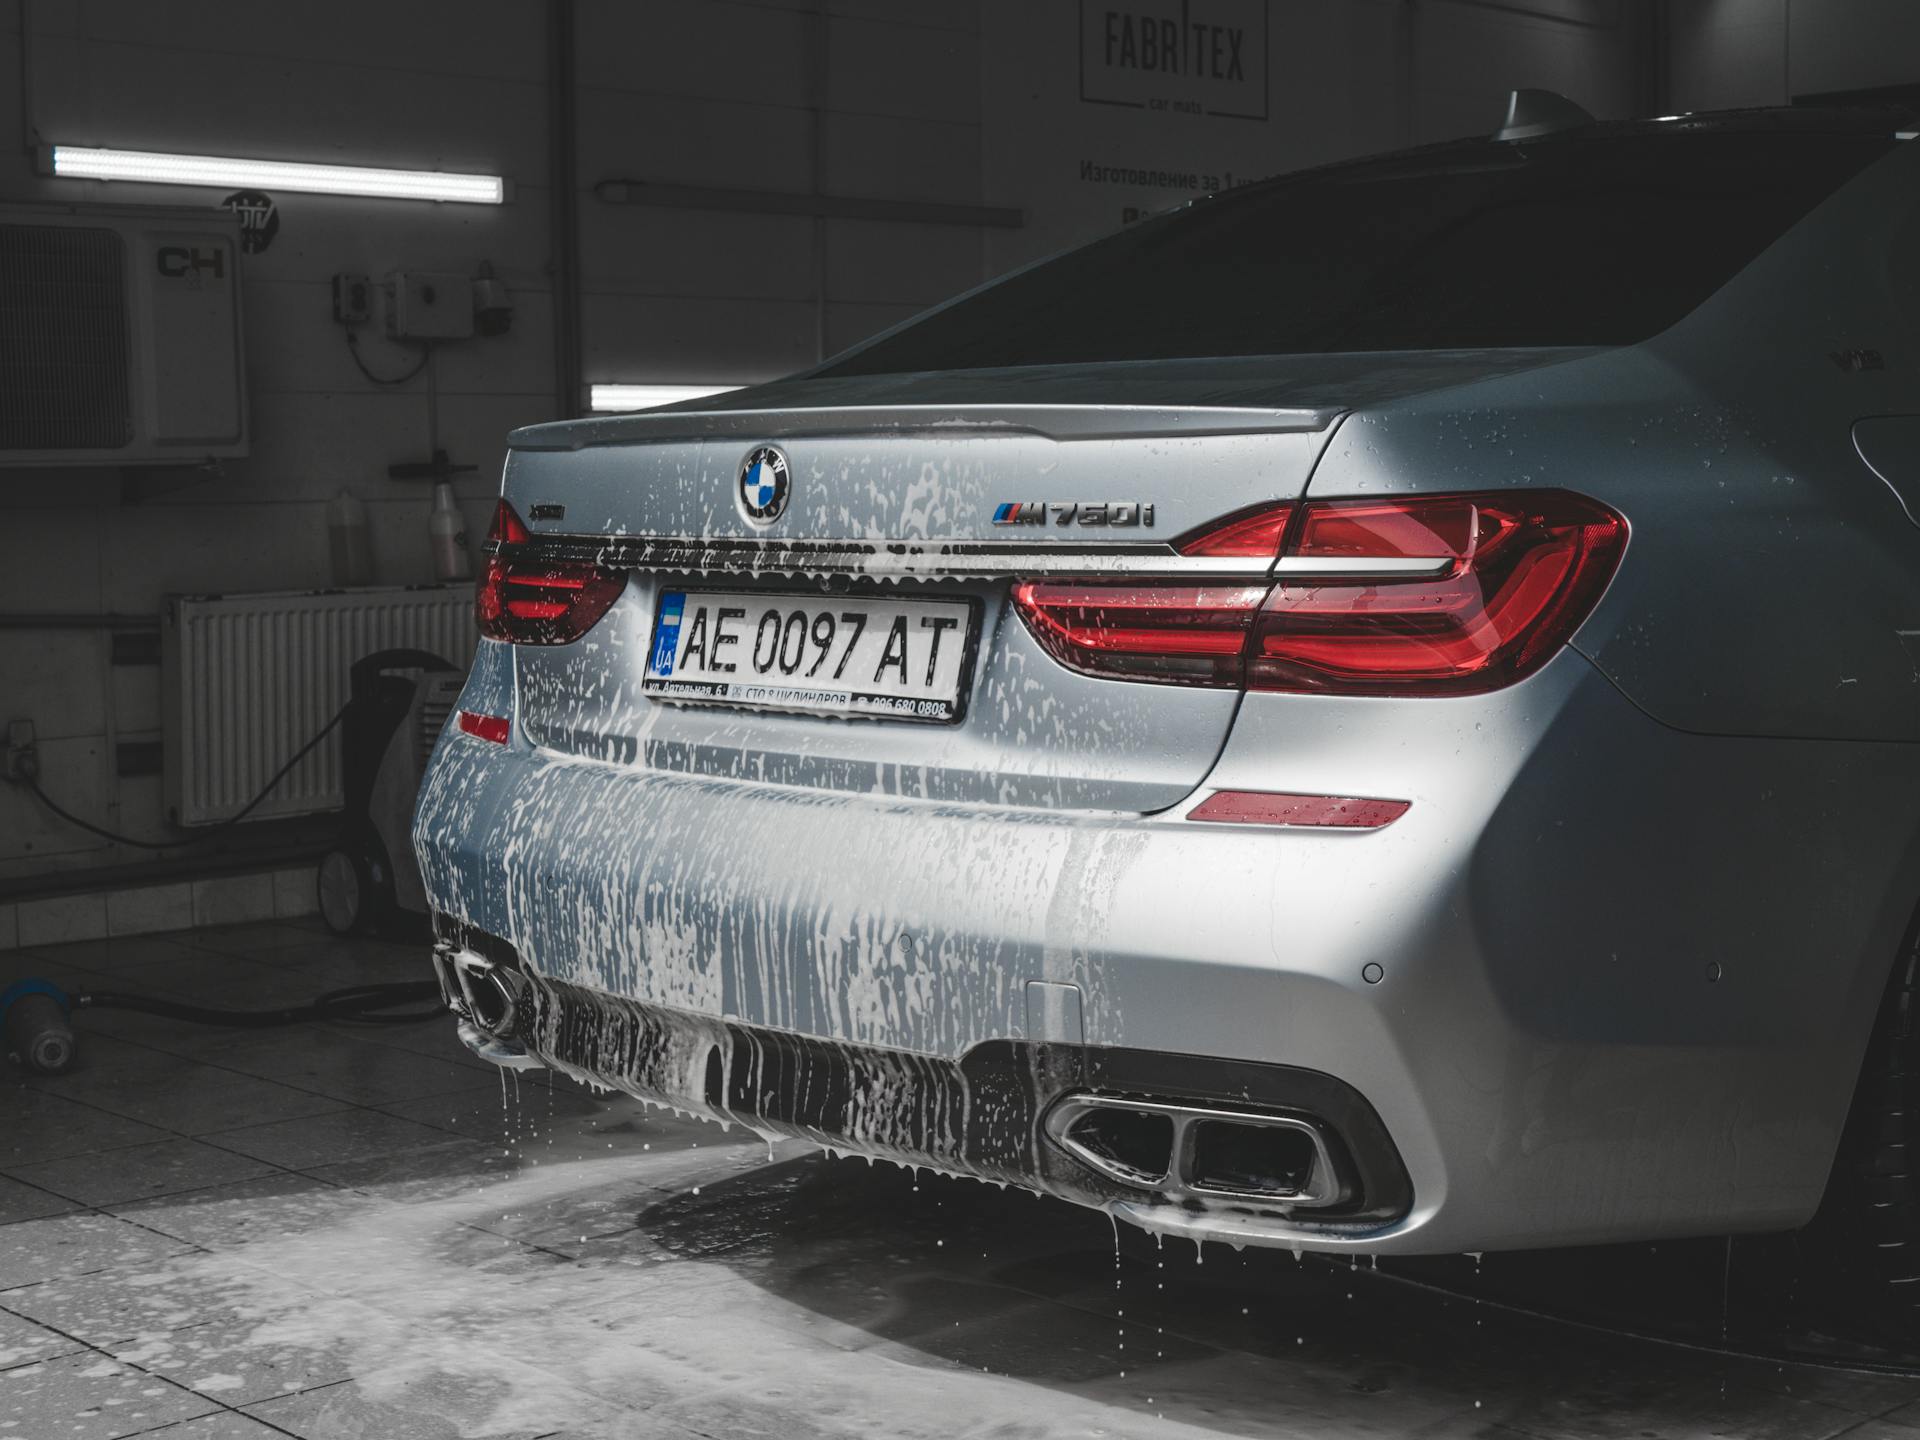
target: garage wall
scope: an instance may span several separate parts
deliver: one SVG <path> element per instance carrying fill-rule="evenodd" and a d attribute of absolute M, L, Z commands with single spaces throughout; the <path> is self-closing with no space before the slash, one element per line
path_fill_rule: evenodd
<path fill-rule="evenodd" d="M 1210 188 L 1181 182 L 1183 176 L 1211 177 L 1228 186 L 1348 156 L 1495 130 L 1512 88 L 1558 90 L 1603 118 L 1636 114 L 1643 63 L 1642 11 L 1615 0 L 1270 0 L 1188 0 L 1188 21 L 1246 30 L 1245 82 L 1187 86 L 1126 73 L 1109 41 L 1124 38 L 1126 19 L 1182 13 L 1171 0 L 1061 0 L 1038 6 L 1016 0 L 985 0 L 983 82 L 994 99 L 983 115 L 988 189 L 995 203 L 1024 205 L 1030 222 L 1022 230 L 989 232 L 989 269 L 996 271 L 1086 239 Z M 1153 183 L 1127 183 L 1127 172 L 1153 176 Z"/>
<path fill-rule="evenodd" d="M 1622 0 L 1187 0 L 1193 16 L 1261 31 L 1262 111 L 1253 119 L 1088 101 L 1082 52 L 1113 11 L 1177 14 L 1177 0 L 652 0 L 577 0 L 582 376 L 591 380 L 747 383 L 801 367 L 998 271 L 1186 197 L 1199 185 L 1130 182 L 1133 170 L 1240 181 L 1307 163 L 1493 127 L 1508 87 L 1557 87 L 1603 115 L 1634 109 L 1640 40 Z M 510 335 L 445 345 L 437 364 L 441 444 L 480 471 L 459 486 L 471 533 L 483 530 L 508 429 L 554 416 L 544 7 L 520 0 L 341 0 L 321 8 L 220 0 L 159 7 L 141 0 L 31 0 L 37 121 L 47 141 L 505 173 L 515 195 L 497 209 L 280 194 L 280 234 L 243 267 L 254 441 L 253 455 L 161 497 L 123 504 L 117 473 L 0 471 L 0 521 L 9 539 L 0 610 L 155 614 L 165 592 L 297 588 L 328 582 L 324 503 L 346 486 L 371 510 L 380 581 L 428 580 L 427 492 L 386 479 L 387 465 L 428 452 L 426 378 L 387 388 L 359 376 L 328 313 L 334 272 L 494 267 L 516 299 Z M 158 669 L 111 664 L 105 634 L 0 631 L 0 716 L 35 720 L 47 789 L 78 812 L 137 835 L 163 834 L 160 777 L 114 775 L 115 741 L 159 738 Z M 1017 208 L 1026 222 L 1016 230 L 601 204 L 593 185 L 611 179 Z M 11 94 L 22 54 L 21 0 L 0 1 L 0 198 L 213 204 L 216 192 L 52 181 L 33 175 Z M 0 786 L 0 884 L 145 858 L 48 820 L 16 787 Z M 372 334 L 366 359 L 391 374 L 409 357 Z"/>
<path fill-rule="evenodd" d="M 124 505 L 116 471 L 0 471 L 0 514 L 11 558 L 0 586 L 0 611 L 156 614 L 164 592 L 315 587 L 329 582 L 324 504 L 342 486 L 369 508 L 378 579 L 400 583 L 431 579 L 425 527 L 431 488 L 388 481 L 385 467 L 429 452 L 426 378 L 385 388 L 360 377 L 330 316 L 330 275 L 409 268 L 471 271 L 488 260 L 513 290 L 518 308 L 508 337 L 446 345 L 437 358 L 441 442 L 455 458 L 482 467 L 461 489 L 470 526 L 482 526 L 506 429 L 552 414 L 546 260 L 543 24 L 538 6 L 497 4 L 483 24 L 470 6 L 342 0 L 319 8 L 203 0 L 161 7 L 138 0 L 32 0 L 34 99 L 42 136 L 71 143 L 506 172 L 519 185 L 515 203 L 498 208 L 278 194 L 280 230 L 267 252 L 245 257 L 244 284 L 253 453 L 156 500 Z M 139 836 L 163 835 L 160 776 L 115 776 L 115 742 L 159 738 L 158 667 L 111 665 L 105 633 L 0 630 L 0 715 L 35 721 L 46 790 L 78 813 Z M 0 19 L 0 198 L 172 205 L 217 203 L 221 192 L 47 180 L 32 174 L 16 96 L 24 6 L 8 2 Z M 0 879 L 143 858 L 52 821 L 16 787 L 0 786 Z M 373 333 L 363 346 L 369 366 L 400 374 L 412 357 Z"/>
<path fill-rule="evenodd" d="M 1670 80 L 1673 109 L 1686 110 L 1782 104 L 1793 97 L 1889 86 L 1920 84 L 1920 6 L 1909 0 L 1673 0 L 1670 12 Z"/>
<path fill-rule="evenodd" d="M 970 0 L 896 4 L 839 0 L 822 7 L 724 3 L 633 4 L 600 0 L 580 7 L 579 179 L 588 192 L 581 214 L 584 370 L 590 380 L 743 382 L 774 378 L 839 349 L 981 278 L 981 246 L 976 230 L 598 203 L 590 193 L 596 182 L 625 179 L 671 185 L 979 204 L 983 186 L 980 147 L 983 77 L 979 7 Z"/>

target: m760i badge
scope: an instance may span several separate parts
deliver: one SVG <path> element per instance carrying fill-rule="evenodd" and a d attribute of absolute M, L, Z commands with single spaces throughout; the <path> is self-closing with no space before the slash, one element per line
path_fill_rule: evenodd
<path fill-rule="evenodd" d="M 1004 502 L 996 505 L 992 522 L 996 525 L 1044 525 L 1048 523 L 1063 527 L 1072 525 L 1151 528 L 1154 524 L 1154 504 L 1135 502 Z"/>

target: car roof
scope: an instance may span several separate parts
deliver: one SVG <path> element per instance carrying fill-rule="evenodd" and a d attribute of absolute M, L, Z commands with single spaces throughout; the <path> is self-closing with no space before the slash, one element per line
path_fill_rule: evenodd
<path fill-rule="evenodd" d="M 1570 143 L 1629 142 L 1673 136 L 1833 137 L 1837 139 L 1911 140 L 1920 130 L 1920 99 L 1911 100 L 1901 97 L 1857 103 L 1818 103 L 1694 112 L 1647 118 L 1574 124 L 1524 138 L 1498 139 L 1491 134 L 1466 136 L 1285 171 L 1195 200 L 1183 201 L 1160 213 L 1168 217 L 1199 204 L 1256 195 L 1264 190 L 1295 182 L 1347 177 L 1364 178 L 1405 169 L 1409 173 L 1461 163 L 1472 164 Z"/>
<path fill-rule="evenodd" d="M 1824 103 L 1684 113 L 1648 119 L 1595 123 L 1536 138 L 1549 140 L 1558 136 L 1654 135 L 1679 132 L 1741 134 L 1778 134 L 1889 135 L 1912 129 L 1920 120 L 1920 102 L 1890 100 L 1858 103 Z"/>

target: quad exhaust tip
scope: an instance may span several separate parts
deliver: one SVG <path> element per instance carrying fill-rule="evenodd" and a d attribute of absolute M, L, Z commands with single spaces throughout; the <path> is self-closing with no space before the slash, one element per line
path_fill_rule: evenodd
<path fill-rule="evenodd" d="M 1185 1103 L 1083 1094 L 1064 1097 L 1046 1114 L 1045 1131 L 1056 1145 L 1097 1172 L 1132 1187 L 1156 1191 L 1169 1197 L 1268 1203 L 1293 1208 L 1326 1208 L 1350 1198 L 1321 1125 L 1304 1116 L 1234 1110 Z"/>

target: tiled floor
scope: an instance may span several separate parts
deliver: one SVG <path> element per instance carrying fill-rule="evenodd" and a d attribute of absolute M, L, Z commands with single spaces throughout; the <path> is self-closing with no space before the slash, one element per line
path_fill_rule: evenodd
<path fill-rule="evenodd" d="M 439 1437 L 864 1436 L 1718 1436 L 1920 1438 L 1920 1379 L 1734 1356 L 1717 1339 L 1743 1329 L 1718 1251 L 1679 1248 L 1657 1258 L 1489 1257 L 1486 1268 L 1392 1272 L 1118 1237 L 1104 1217 L 1026 1195 L 781 1149 L 529 1076 L 516 1084 L 464 1054 L 443 1022 L 395 1030 L 333 1025 L 234 1033 L 102 1010 L 81 1016 L 83 1064 L 57 1080 L 0 1075 L 0 1440 L 257 1440 L 435 1440 Z M 0 982 L 37 973 L 74 990 L 136 989 L 209 1003 L 283 1005 L 341 985 L 421 976 L 414 948 L 334 941 L 310 925 L 280 923 L 51 948 L 0 956 Z M 1674 1316 L 1703 1303 L 1712 1311 L 1676 1345 L 1625 1338 L 1617 1329 L 1674 1330 Z M 1615 1331 L 1525 1314 L 1530 1307 L 1592 1320 L 1598 1305 Z"/>

